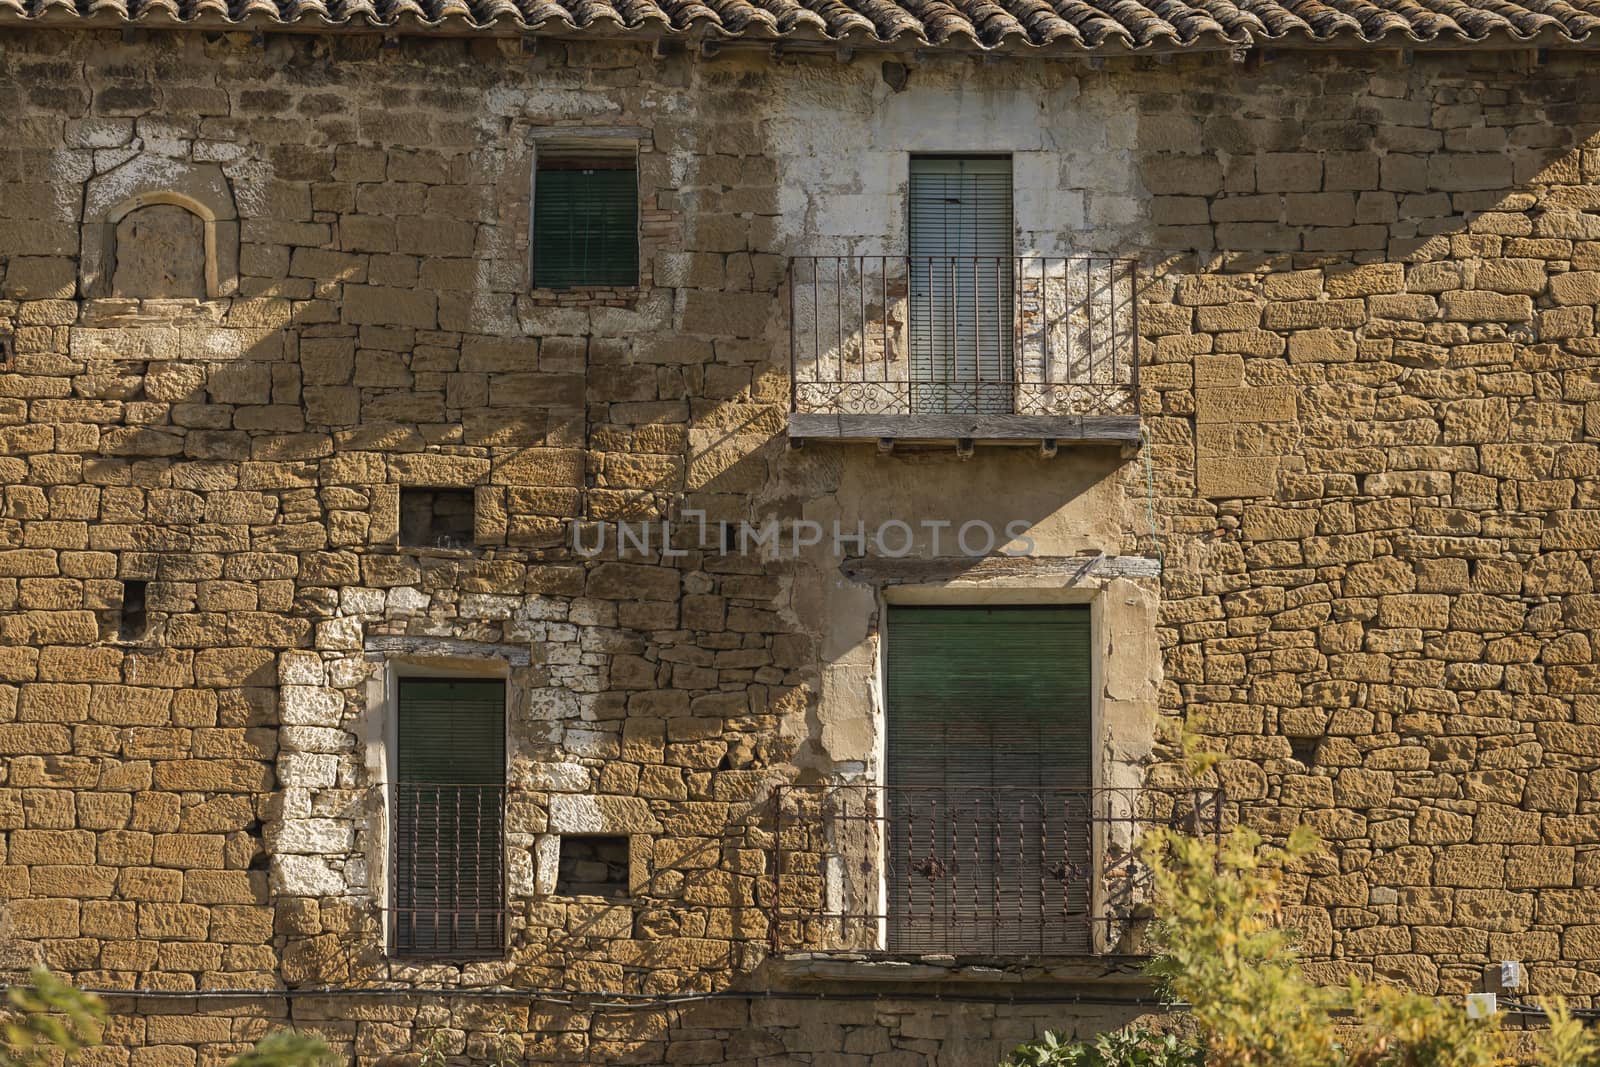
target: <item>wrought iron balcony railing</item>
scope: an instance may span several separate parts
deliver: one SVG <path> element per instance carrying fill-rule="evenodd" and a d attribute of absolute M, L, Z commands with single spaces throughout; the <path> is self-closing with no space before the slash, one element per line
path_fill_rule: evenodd
<path fill-rule="evenodd" d="M 390 867 L 392 880 L 391 943 L 397 955 L 430 958 L 499 957 L 506 948 L 506 880 L 503 839 L 505 788 L 497 785 L 400 782 L 395 785 L 393 832 Z"/>
<path fill-rule="evenodd" d="M 1221 799 L 1150 791 L 1010 788 L 890 788 L 868 785 L 781 786 L 775 795 L 776 851 L 770 915 L 774 953 L 838 951 L 898 955 L 944 954 L 989 957 L 1142 954 L 1141 935 L 1149 914 L 1150 872 L 1137 851 L 1144 832 L 1158 824 L 1211 835 L 1220 831 Z"/>
<path fill-rule="evenodd" d="M 1135 260 L 1103 257 L 885 256 L 806 256 L 790 260 L 792 412 L 810 414 L 885 415 L 1017 415 L 1040 416 L 1138 415 L 1137 265 Z"/>

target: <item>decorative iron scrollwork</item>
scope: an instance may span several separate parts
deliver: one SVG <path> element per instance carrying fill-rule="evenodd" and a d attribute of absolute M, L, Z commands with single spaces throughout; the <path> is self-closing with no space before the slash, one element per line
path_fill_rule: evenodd
<path fill-rule="evenodd" d="M 914 874 L 921 876 L 931 883 L 942 879 L 948 871 L 943 863 L 931 855 L 912 863 L 910 870 Z"/>

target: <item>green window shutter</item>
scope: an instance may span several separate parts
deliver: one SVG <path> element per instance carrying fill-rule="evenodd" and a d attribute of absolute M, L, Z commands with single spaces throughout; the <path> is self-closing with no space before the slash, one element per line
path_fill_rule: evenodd
<path fill-rule="evenodd" d="M 397 954 L 436 957 L 499 956 L 505 947 L 505 888 L 503 832 L 505 769 L 505 685 L 501 681 L 402 679 L 399 684 L 393 859 L 394 913 L 393 940 Z"/>
<path fill-rule="evenodd" d="M 910 161 L 909 215 L 911 395 L 914 412 L 1009 412 L 1013 409 L 1014 347 L 1013 171 L 1009 157 L 913 156 Z"/>
<path fill-rule="evenodd" d="M 638 284 L 639 260 L 638 233 L 639 199 L 636 169 L 539 167 L 535 178 L 534 229 L 534 285 L 539 288 L 564 289 L 579 286 L 632 286 Z"/>
<path fill-rule="evenodd" d="M 890 946 L 898 951 L 980 954 L 1072 954 L 1091 950 L 1087 915 L 1093 737 L 1090 614 L 1086 606 L 972 607 L 891 606 L 886 637 Z"/>

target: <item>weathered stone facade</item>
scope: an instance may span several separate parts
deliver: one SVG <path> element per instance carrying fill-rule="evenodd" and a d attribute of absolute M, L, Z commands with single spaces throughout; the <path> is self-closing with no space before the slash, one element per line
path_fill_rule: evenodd
<path fill-rule="evenodd" d="M 667 52 L 643 44 L 346 37 L 25 32 L 0 37 L 0 320 L 16 355 L 0 375 L 0 892 L 6 965 L 45 964 L 93 987 L 169 994 L 122 1000 L 105 1063 L 146 1067 L 210 1062 L 288 1020 L 319 1031 L 364 1063 L 407 1051 L 431 1032 L 477 1057 L 504 1031 L 524 1034 L 529 1062 L 975 1064 L 1050 1025 L 1106 1026 L 1137 1009 L 1072 1007 L 1070 996 L 1137 992 L 1115 961 L 1109 986 L 1079 970 L 872 983 L 772 961 L 773 784 L 874 778 L 882 759 L 879 620 L 895 598 L 1095 604 L 1099 782 L 1159 791 L 1178 776 L 1164 728 L 1182 717 L 1224 747 L 1228 816 L 1276 834 L 1308 821 L 1330 844 L 1294 887 L 1318 973 L 1393 977 L 1434 993 L 1480 990 L 1493 961 L 1522 960 L 1534 992 L 1600 995 L 1600 719 L 1591 636 L 1600 535 L 1595 306 L 1600 297 L 1600 100 L 1582 56 L 1448 55 L 1285 54 L 1262 66 L 1211 56 L 1064 65 L 925 56 L 897 92 L 878 57 Z M 1014 152 L 1020 245 L 1142 256 L 1142 449 L 939 449 L 883 455 L 869 445 L 787 446 L 786 257 L 901 249 L 907 152 Z M 396 678 L 417 671 L 508 679 L 510 954 L 458 967 L 385 955 L 387 730 Z M 637 290 L 554 293 L 528 289 L 529 165 L 550 127 L 638 130 L 642 276 Z M 910 559 L 844 570 L 826 546 L 762 557 L 695 542 L 587 559 L 572 548 L 568 524 L 675 519 L 700 510 L 710 521 L 1026 520 L 1036 559 L 965 561 L 919 537 Z M 628 837 L 628 901 L 556 894 L 555 848 L 565 833 Z M 472 489 L 475 546 L 416 549 L 400 543 L 402 489 Z M 621 1010 L 560 993 L 734 995 Z M 130 633 L 118 608 L 130 583 L 146 582 L 144 623 Z M 547 992 L 541 1001 L 449 995 L 502 984 Z M 358 985 L 424 992 L 352 997 Z"/>

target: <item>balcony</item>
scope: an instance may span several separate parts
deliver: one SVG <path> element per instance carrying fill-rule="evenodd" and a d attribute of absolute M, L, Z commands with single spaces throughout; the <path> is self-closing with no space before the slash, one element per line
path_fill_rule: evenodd
<path fill-rule="evenodd" d="M 770 911 L 774 955 L 839 954 L 890 957 L 945 956 L 978 958 L 1140 956 L 1148 918 L 1151 872 L 1138 855 L 1137 845 L 1148 828 L 1167 825 L 1192 833 L 1220 833 L 1221 798 L 1180 796 L 1153 791 L 1010 788 L 892 788 L 869 785 L 780 786 L 775 796 L 776 861 Z"/>
<path fill-rule="evenodd" d="M 1051 452 L 1057 444 L 1133 444 L 1139 442 L 1137 266 L 1134 260 L 1102 257 L 884 256 L 807 256 L 790 260 L 791 440 L 877 441 L 886 448 L 899 441 L 1017 443 L 1040 442 Z"/>

